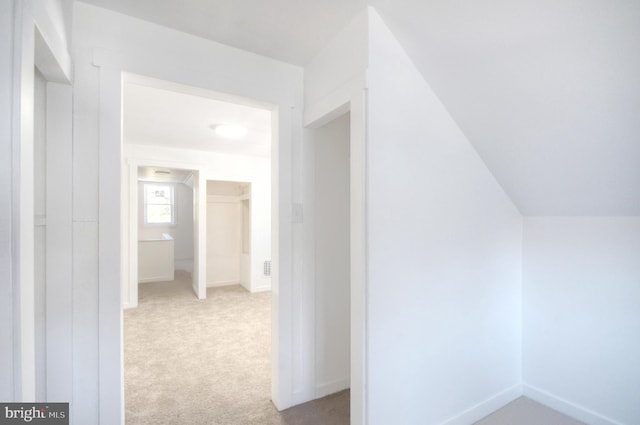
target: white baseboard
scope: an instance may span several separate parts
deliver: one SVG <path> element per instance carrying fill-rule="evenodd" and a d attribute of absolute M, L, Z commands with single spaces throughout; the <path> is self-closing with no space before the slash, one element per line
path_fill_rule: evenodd
<path fill-rule="evenodd" d="M 271 289 L 271 285 L 266 285 L 257 287 L 251 289 L 250 292 L 254 293 L 270 291 Z"/>
<path fill-rule="evenodd" d="M 175 279 L 175 275 L 162 275 L 158 276 L 154 276 L 145 278 L 138 279 L 138 283 L 161 282 L 165 282 L 172 281 Z"/>
<path fill-rule="evenodd" d="M 127 309 L 131 309 L 139 307 L 137 303 L 124 302 L 126 303 L 123 303 L 122 308 L 126 310 Z"/>
<path fill-rule="evenodd" d="M 315 391 L 314 398 L 321 398 L 334 393 L 341 391 L 345 389 L 350 388 L 350 378 L 347 378 L 335 381 L 318 385 L 316 385 Z"/>
<path fill-rule="evenodd" d="M 563 399 L 550 393 L 527 384 L 523 384 L 523 391 L 525 396 L 535 401 L 558 411 L 569 416 L 591 425 L 625 425 L 621 423 L 576 404 Z"/>
<path fill-rule="evenodd" d="M 292 403 L 290 407 L 305 403 L 314 399 L 314 397 L 311 391 L 299 391 L 294 393 L 293 392 L 291 401 Z"/>
<path fill-rule="evenodd" d="M 232 280 L 230 281 L 215 281 L 207 282 L 206 286 L 209 287 L 219 287 L 235 285 L 239 285 L 241 283 L 240 282 L 236 280 Z"/>
<path fill-rule="evenodd" d="M 522 395 L 522 384 L 518 384 L 499 393 L 455 416 L 441 423 L 440 425 L 468 425 L 476 422 L 508 404 Z"/>

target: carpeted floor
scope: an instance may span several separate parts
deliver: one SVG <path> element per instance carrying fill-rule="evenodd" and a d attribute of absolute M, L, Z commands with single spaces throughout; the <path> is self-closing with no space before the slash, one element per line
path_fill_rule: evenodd
<path fill-rule="evenodd" d="M 340 425 L 349 423 L 349 395 L 347 391 L 280 412 L 276 410 L 270 400 L 270 292 L 251 294 L 239 286 L 207 289 L 207 300 L 197 300 L 191 290 L 189 277 L 182 275 L 176 281 L 147 283 L 139 285 L 139 307 L 124 312 L 125 380 L 125 419 L 127 425 L 273 425 Z"/>

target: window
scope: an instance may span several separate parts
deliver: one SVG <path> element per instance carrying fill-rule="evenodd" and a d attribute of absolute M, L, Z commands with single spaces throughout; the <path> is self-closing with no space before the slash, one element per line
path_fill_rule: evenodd
<path fill-rule="evenodd" d="M 175 225 L 175 218 L 174 185 L 158 184 L 144 183 L 144 212 L 145 224 L 162 224 Z"/>

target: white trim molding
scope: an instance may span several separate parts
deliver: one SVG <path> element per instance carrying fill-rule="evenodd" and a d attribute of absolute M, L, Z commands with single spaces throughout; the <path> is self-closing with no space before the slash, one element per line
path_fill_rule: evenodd
<path fill-rule="evenodd" d="M 535 401 L 558 411 L 569 416 L 591 425 L 632 425 L 630 424 L 624 424 L 581 406 L 538 388 L 524 383 L 523 388 L 523 395 Z"/>

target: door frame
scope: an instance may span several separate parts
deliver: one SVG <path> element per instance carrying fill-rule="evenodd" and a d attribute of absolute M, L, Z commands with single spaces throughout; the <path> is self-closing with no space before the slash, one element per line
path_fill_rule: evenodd
<path fill-rule="evenodd" d="M 36 184 L 34 177 L 34 117 L 35 67 L 39 70 L 46 82 L 45 115 L 53 123 L 45 129 L 45 151 L 51 146 L 60 147 L 60 152 L 52 152 L 52 158 L 61 153 L 59 164 L 46 159 L 48 175 L 56 173 L 55 181 L 63 181 L 68 185 L 71 177 L 70 163 L 72 114 L 71 59 L 64 46 L 46 26 L 47 16 L 35 18 L 34 9 L 16 2 L 13 7 L 13 81 L 10 142 L 12 154 L 10 161 L 13 178 L 7 188 L 10 192 L 11 252 L 11 278 L 8 301 L 10 335 L 14 342 L 10 355 L 13 366 L 7 377 L 15 400 L 32 400 L 36 399 L 35 294 L 35 225 L 45 226 L 45 231 L 63 234 L 63 238 L 44 242 L 45 259 L 51 256 L 61 261 L 58 268 L 45 264 L 46 303 L 50 306 L 48 318 L 57 320 L 58 328 L 63 328 L 57 341 L 47 345 L 45 363 L 57 355 L 60 361 L 57 370 L 46 370 L 46 391 L 56 396 L 71 397 L 71 386 L 65 381 L 70 375 L 60 375 L 55 372 L 71 373 L 72 351 L 70 340 L 72 323 L 70 315 L 72 278 L 69 258 L 58 254 L 70 252 L 71 199 L 68 186 L 55 192 L 62 196 L 53 202 L 46 198 L 45 217 L 34 218 L 34 195 Z M 51 325 L 45 318 L 44 332 L 53 332 Z M 48 224 L 46 215 L 50 215 L 52 219 Z M 54 182 L 44 182 L 48 186 Z"/>
<path fill-rule="evenodd" d="M 367 91 L 365 81 L 355 77 L 350 83 L 345 85 L 328 99 L 316 105 L 311 105 L 305 110 L 304 127 L 312 129 L 319 128 L 346 113 L 350 113 L 350 138 L 349 142 L 350 164 L 350 285 L 350 358 L 350 424 L 359 425 L 368 424 L 368 393 L 367 389 L 369 360 L 368 355 L 368 284 L 367 267 L 368 247 L 367 230 L 368 226 L 367 211 L 368 188 L 367 183 L 367 146 L 366 119 Z M 313 299 L 314 280 L 311 288 L 307 287 L 308 296 Z M 314 345 L 313 341 L 308 341 L 309 349 L 313 350 Z M 312 390 L 316 389 L 314 379 L 311 379 Z M 308 357 L 313 358 L 313 353 L 307 353 Z"/>
<path fill-rule="evenodd" d="M 154 167 L 172 169 L 188 170 L 194 172 L 194 216 L 193 220 L 194 236 L 194 260 L 192 278 L 192 285 L 194 293 L 200 300 L 206 298 L 206 267 L 203 274 L 200 266 L 207 253 L 201 249 L 198 236 L 203 231 L 202 222 L 198 217 L 202 217 L 200 193 L 202 170 L 199 166 L 187 163 L 130 158 L 122 159 L 127 161 L 122 183 L 123 216 L 125 219 L 122 226 L 127 228 L 128 232 L 123 232 L 124 236 L 122 248 L 122 282 L 123 293 L 126 297 L 123 301 L 123 308 L 134 308 L 138 306 L 138 217 L 139 213 L 138 173 L 139 167 Z"/>

